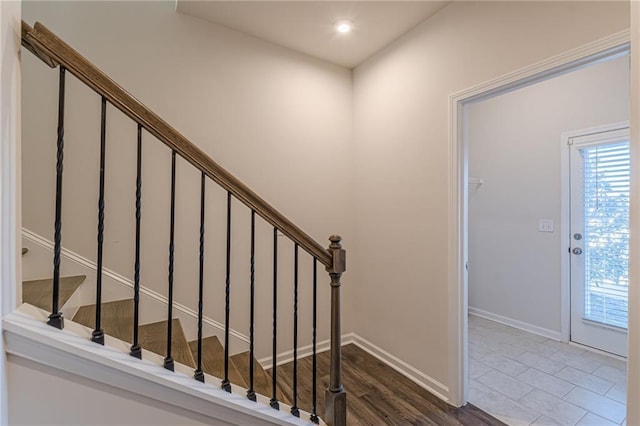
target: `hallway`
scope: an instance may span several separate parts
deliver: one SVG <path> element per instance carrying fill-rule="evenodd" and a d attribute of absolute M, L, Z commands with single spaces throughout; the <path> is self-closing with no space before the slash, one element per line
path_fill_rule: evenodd
<path fill-rule="evenodd" d="M 471 315 L 469 319 L 469 373 L 470 383 L 469 402 L 510 425 L 593 425 L 602 426 L 626 424 L 626 362 L 618 359 L 589 351 L 580 347 L 556 341 Z"/>

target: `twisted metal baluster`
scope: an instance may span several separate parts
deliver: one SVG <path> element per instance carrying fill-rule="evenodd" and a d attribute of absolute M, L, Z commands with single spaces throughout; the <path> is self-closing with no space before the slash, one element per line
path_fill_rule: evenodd
<path fill-rule="evenodd" d="M 135 216 L 136 220 L 135 243 L 134 278 L 134 311 L 133 334 L 133 341 L 130 350 L 130 355 L 139 359 L 142 355 L 139 343 L 139 312 L 140 290 L 140 241 L 141 219 L 141 198 L 142 180 L 141 176 L 142 168 L 142 126 L 138 123 L 137 130 L 137 156 L 136 179 L 136 209 Z"/>
<path fill-rule="evenodd" d="M 101 327 L 101 309 L 102 287 L 102 276 L 104 228 L 104 196 L 105 174 L 106 127 L 106 112 L 107 100 L 103 95 L 101 101 L 101 126 L 100 149 L 99 197 L 98 204 L 98 223 L 97 246 L 96 294 L 95 328 L 92 333 L 92 341 L 99 344 L 104 345 L 104 331 Z"/>
<path fill-rule="evenodd" d="M 199 284 L 198 307 L 198 326 L 197 349 L 197 367 L 194 373 L 194 378 L 200 382 L 204 382 L 204 374 L 202 370 L 202 334 L 203 312 L 203 296 L 204 274 L 204 248 L 205 226 L 205 188 L 206 184 L 204 171 L 201 174 L 201 188 L 200 211 L 200 229 L 199 252 Z"/>
<path fill-rule="evenodd" d="M 279 403 L 277 397 L 277 272 L 278 244 L 277 240 L 278 236 L 278 229 L 274 226 L 273 235 L 273 326 L 272 359 L 272 397 L 270 401 L 270 406 L 275 409 L 279 410 Z"/>
<path fill-rule="evenodd" d="M 293 399 L 291 409 L 291 414 L 297 417 L 300 417 L 299 409 L 297 406 L 297 357 L 298 335 L 298 246 L 297 242 L 294 246 L 294 311 L 293 334 Z"/>
<path fill-rule="evenodd" d="M 256 400 L 256 394 L 254 388 L 254 329 L 255 293 L 255 211 L 252 209 L 251 216 L 251 234 L 250 257 L 250 326 L 249 330 L 250 338 L 249 357 L 250 361 L 249 368 L 249 388 L 247 391 L 247 398 L 255 402 Z"/>
<path fill-rule="evenodd" d="M 227 191 L 227 223 L 226 246 L 226 269 L 225 292 L 225 333 L 224 356 L 224 377 L 221 386 L 226 392 L 231 392 L 231 385 L 229 379 L 229 328 L 230 306 L 230 273 L 231 239 L 231 193 Z"/>
<path fill-rule="evenodd" d="M 55 209 L 54 232 L 53 282 L 52 297 L 52 310 L 47 323 L 59 329 L 64 329 L 64 320 L 61 312 L 59 312 L 59 294 L 60 268 L 62 225 L 62 189 L 64 146 L 64 120 L 65 98 L 65 80 L 66 68 L 60 65 L 59 80 L 58 115 L 57 138 L 56 173 L 56 192 Z"/>
<path fill-rule="evenodd" d="M 317 352 L 316 348 L 317 340 L 317 258 L 314 257 L 313 262 L 313 306 L 312 335 L 312 413 L 310 420 L 314 423 L 319 424 L 319 418 L 317 414 Z"/>
<path fill-rule="evenodd" d="M 167 341 L 167 353 L 164 362 L 164 368 L 174 371 L 174 361 L 171 354 L 172 344 L 172 315 L 173 293 L 174 258 L 174 242 L 175 220 L 175 191 L 176 187 L 175 183 L 176 173 L 176 152 L 172 149 L 171 178 L 171 196 L 170 219 L 170 233 L 169 256 L 168 281 L 168 308 Z"/>

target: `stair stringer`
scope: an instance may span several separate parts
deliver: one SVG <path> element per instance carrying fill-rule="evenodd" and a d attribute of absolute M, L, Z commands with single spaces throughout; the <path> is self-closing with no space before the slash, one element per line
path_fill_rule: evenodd
<path fill-rule="evenodd" d="M 253 403 L 241 394 L 244 389 L 236 389 L 234 393 L 228 393 L 219 388 L 215 378 L 208 376 L 206 380 L 214 385 L 200 383 L 187 374 L 192 370 L 179 368 L 173 373 L 150 361 L 155 355 L 145 351 L 142 361 L 132 357 L 124 350 L 123 342 L 107 337 L 104 346 L 90 342 L 90 329 L 67 320 L 63 331 L 46 325 L 47 313 L 28 304 L 24 304 L 3 319 L 3 327 L 6 352 L 13 356 L 20 357 L 85 379 L 89 382 L 107 385 L 143 396 L 159 403 L 164 407 L 173 406 L 210 419 L 209 425 L 224 422 L 231 424 L 298 425 L 308 425 L 309 421 L 291 415 L 285 409 L 275 410 L 263 403 Z"/>
<path fill-rule="evenodd" d="M 67 318 L 72 318 L 81 306 L 95 304 L 95 286 L 97 266 L 94 262 L 67 249 L 62 247 L 61 276 L 72 275 L 83 275 L 87 277 L 85 281 L 65 305 L 63 315 Z M 22 228 L 23 246 L 29 249 L 28 254 L 23 257 L 23 280 L 29 280 L 51 278 L 51 274 L 53 254 L 53 242 L 24 228 Z M 129 279 L 104 267 L 102 285 L 102 302 L 108 302 L 132 298 L 134 282 Z M 141 311 L 140 324 L 146 324 L 165 320 L 168 299 L 164 296 L 141 285 L 140 296 L 140 304 L 145 307 Z M 180 320 L 187 340 L 191 341 L 197 338 L 197 312 L 189 307 L 174 301 L 173 317 Z M 243 334 L 232 329 L 229 333 L 229 350 L 231 355 L 247 351 L 249 344 L 249 338 Z M 203 320 L 203 337 L 216 336 L 222 340 L 224 336 L 224 324 L 205 316 Z"/>

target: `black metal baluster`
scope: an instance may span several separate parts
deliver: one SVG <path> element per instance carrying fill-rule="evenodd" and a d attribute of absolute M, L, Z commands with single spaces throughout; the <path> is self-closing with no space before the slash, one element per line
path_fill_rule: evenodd
<path fill-rule="evenodd" d="M 139 344 L 139 315 L 140 271 L 140 241 L 141 219 L 141 194 L 142 182 L 141 178 L 142 164 L 142 126 L 138 123 L 137 130 L 137 147 L 136 194 L 136 211 L 135 216 L 136 220 L 135 243 L 134 281 L 134 311 L 133 334 L 133 341 L 130 350 L 130 355 L 141 360 L 141 348 Z"/>
<path fill-rule="evenodd" d="M 251 216 L 251 232 L 250 255 L 250 324 L 249 331 L 250 337 L 249 357 L 250 361 L 249 368 L 249 388 L 247 391 L 247 396 L 249 400 L 256 401 L 256 394 L 254 388 L 254 321 L 255 299 L 255 211 L 252 209 Z"/>
<path fill-rule="evenodd" d="M 270 401 L 270 406 L 275 409 L 279 409 L 279 403 L 277 397 L 277 272 L 278 244 L 277 240 L 278 236 L 278 229 L 274 226 L 273 239 L 273 331 L 272 354 L 272 397 Z"/>
<path fill-rule="evenodd" d="M 104 331 L 101 327 L 101 307 L 102 285 L 102 278 L 104 219 L 104 194 L 105 172 L 106 129 L 106 110 L 107 102 L 104 95 L 101 100 L 101 125 L 100 148 L 99 196 L 98 205 L 98 223 L 97 248 L 96 294 L 95 328 L 92 333 L 92 341 L 104 345 Z"/>
<path fill-rule="evenodd" d="M 173 291 L 174 257 L 174 242 L 175 220 L 175 193 L 176 159 L 176 152 L 172 150 L 171 177 L 171 195 L 170 218 L 170 233 L 169 256 L 168 281 L 168 308 L 167 341 L 167 353 L 164 362 L 164 368 L 174 371 L 174 361 L 171 355 L 172 343 L 172 313 Z"/>
<path fill-rule="evenodd" d="M 294 246 L 294 311 L 293 334 L 293 399 L 291 409 L 291 414 L 297 417 L 300 417 L 299 409 L 297 406 L 297 358 L 298 336 L 298 246 L 297 242 Z"/>
<path fill-rule="evenodd" d="M 197 367 L 194 373 L 194 378 L 200 382 L 204 382 L 204 374 L 202 370 L 202 333 L 203 311 L 203 292 L 204 270 L 204 248 L 205 226 L 205 188 L 206 184 L 204 171 L 201 174 L 201 184 L 200 229 L 199 252 L 199 284 L 198 307 L 198 322 L 197 355 Z"/>
<path fill-rule="evenodd" d="M 230 306 L 230 267 L 231 263 L 230 259 L 231 253 L 231 193 L 227 191 L 227 224 L 226 247 L 226 269 L 225 292 L 225 333 L 224 356 L 224 377 L 221 386 L 226 392 L 231 392 L 231 386 L 228 375 L 229 367 L 229 328 Z"/>
<path fill-rule="evenodd" d="M 58 117 L 57 136 L 56 177 L 56 193 L 55 210 L 54 233 L 53 281 L 52 302 L 52 310 L 47 323 L 59 329 L 64 329 L 64 320 L 61 312 L 59 312 L 59 291 L 60 269 L 62 215 L 62 188 L 63 166 L 64 129 L 65 89 L 65 78 L 66 68 L 60 65 L 59 81 Z"/>
<path fill-rule="evenodd" d="M 316 349 L 317 337 L 317 258 L 314 257 L 313 264 L 313 304 L 312 311 L 313 309 L 312 330 L 312 413 L 310 420 L 314 423 L 319 424 L 319 418 L 317 414 L 317 353 Z"/>

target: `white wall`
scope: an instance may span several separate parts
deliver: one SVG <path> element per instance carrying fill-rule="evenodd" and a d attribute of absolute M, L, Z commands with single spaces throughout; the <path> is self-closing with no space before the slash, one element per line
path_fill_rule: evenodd
<path fill-rule="evenodd" d="M 26 22 L 41 21 L 199 146 L 322 244 L 334 233 L 342 234 L 346 248 L 353 244 L 351 225 L 350 173 L 351 167 L 351 71 L 176 12 L 174 2 L 27 2 L 23 7 Z M 99 121 L 99 98 L 69 75 L 66 111 L 63 246 L 87 258 L 96 259 Z M 52 241 L 53 224 L 57 71 L 50 70 L 29 53 L 24 54 L 24 227 Z M 106 180 L 105 267 L 132 279 L 134 254 L 135 126 L 112 108 L 108 109 Z M 170 151 L 146 134 L 143 151 L 142 284 L 166 295 L 169 223 Z M 178 171 L 175 284 L 175 300 L 195 309 L 197 297 L 199 210 L 199 174 L 179 160 Z M 207 191 L 207 210 L 205 315 L 224 321 L 224 266 L 226 195 L 210 182 Z M 249 241 L 249 211 L 234 203 L 231 327 L 248 335 Z M 258 221 L 257 282 L 258 318 L 271 318 L 271 285 L 272 229 Z M 281 237 L 279 321 L 281 350 L 291 347 L 292 266 L 292 244 Z M 300 344 L 311 344 L 311 260 L 301 254 Z M 318 339 L 328 339 L 329 287 L 327 275 L 319 267 L 319 324 L 323 324 Z M 271 320 L 257 323 L 257 356 L 270 354 Z M 344 331 L 349 332 L 350 297 L 346 297 Z M 345 294 L 350 291 L 350 278 L 345 274 Z"/>
<path fill-rule="evenodd" d="M 9 388 L 9 403 L 11 407 L 8 425 L 87 425 L 91 424 L 108 425 L 164 425 L 168 426 L 183 425 L 200 425 L 209 423 L 211 419 L 188 411 L 176 406 L 170 406 L 140 395 L 89 380 L 15 356 L 10 356 L 8 366 Z M 225 425 L 230 423 L 220 421 L 215 424 Z"/>
<path fill-rule="evenodd" d="M 354 71 L 354 92 L 356 168 L 356 248 L 351 259 L 352 278 L 358 287 L 356 332 L 441 383 L 440 390 L 447 396 L 453 379 L 450 374 L 457 359 L 449 345 L 449 307 L 448 266 L 456 260 L 449 258 L 448 230 L 455 225 L 455 217 L 448 217 L 449 193 L 448 97 L 454 93 L 629 27 L 629 3 L 567 2 L 454 2 Z"/>
<path fill-rule="evenodd" d="M 469 308 L 479 310 L 481 314 L 494 315 L 524 323 L 532 329 L 559 338 L 561 330 L 561 262 L 567 259 L 561 246 L 561 170 L 569 164 L 561 164 L 561 149 L 560 136 L 562 132 L 629 120 L 629 57 L 624 57 L 586 68 L 472 105 L 468 106 L 469 176 L 484 179 L 482 187 L 469 186 Z M 539 218 L 554 220 L 554 233 L 538 232 Z"/>
<path fill-rule="evenodd" d="M 352 97 L 349 72 L 197 20 L 174 14 L 166 4 L 74 3 L 28 4 L 25 11 L 28 21 L 42 20 L 162 115 L 319 240 L 336 231 L 344 234 L 349 257 L 344 289 L 345 332 L 351 330 L 441 383 L 434 386 L 446 396 L 452 380 L 449 373 L 456 358 L 449 350 L 449 290 L 447 286 L 449 255 L 448 229 L 455 219 L 448 217 L 448 97 L 461 90 L 628 27 L 628 2 L 454 2 L 355 70 Z M 132 227 L 117 232 L 107 222 L 109 253 L 118 252 L 107 265 L 127 275 L 133 249 L 129 243 Z M 40 108 L 54 108 L 55 75 L 31 58 L 24 79 L 33 74 L 32 85 L 24 93 L 46 92 L 49 100 Z M 25 141 L 25 156 L 35 160 L 31 188 L 34 192 L 38 182 L 51 182 L 53 163 L 37 162 L 41 153 Z M 51 214 L 31 210 L 25 213 L 25 226 L 45 235 L 51 232 Z M 165 281 L 166 251 L 144 260 L 161 266 L 145 273 L 150 285 L 161 287 Z M 93 230 L 84 235 L 68 236 L 66 241 L 83 254 L 93 256 Z M 146 167 L 145 176 L 162 178 L 154 197 L 159 204 L 167 205 L 168 176 Z M 51 116 L 44 130 L 25 126 L 34 141 L 46 137 L 49 144 L 54 144 L 55 122 Z M 73 110 L 74 120 L 90 119 L 92 139 L 98 130 L 97 99 L 91 111 Z M 67 167 L 82 176 L 82 160 L 98 164 L 95 152 L 79 154 Z M 145 223 L 151 229 L 167 229 L 164 209 L 153 209 L 156 216 Z M 121 164 L 122 190 L 132 191 L 132 164 Z M 95 204 L 78 219 L 88 230 L 95 226 Z M 97 177 L 92 176 L 90 188 L 71 186 L 68 192 L 85 192 L 95 199 Z M 68 135 L 68 144 L 80 149 L 89 137 Z M 28 189 L 25 181 L 25 207 L 37 202 Z M 146 245 L 166 247 L 166 237 L 158 233 L 157 240 Z M 149 154 L 168 162 L 167 152 L 148 150 Z M 264 166 L 276 164 L 279 173 L 267 173 Z M 47 89 L 35 82 L 45 75 Z M 25 112 L 39 108 L 33 99 Z M 220 308 L 220 300 L 212 298 L 209 305 Z M 128 129 L 129 138 L 121 144 L 134 139 L 134 129 Z M 197 215 L 193 207 L 179 214 Z M 350 147 L 352 110 L 354 142 Z M 78 88 L 74 96 L 89 97 Z M 198 247 L 179 241 L 181 247 Z M 133 206 L 123 216 L 133 216 Z M 187 232 L 198 233 L 195 225 Z"/>
<path fill-rule="evenodd" d="M 21 290 L 17 284 L 21 279 L 19 242 L 20 238 L 19 231 L 21 222 L 20 181 L 20 61 L 19 53 L 20 43 L 21 5 L 19 1 L 1 1 L 0 6 L 0 140 L 0 222 L 0 325 L 3 317 L 14 309 L 21 294 Z M 4 349 L 4 341 L 0 338 L 0 424 L 7 424 L 8 417 L 6 366 L 6 355 Z"/>

